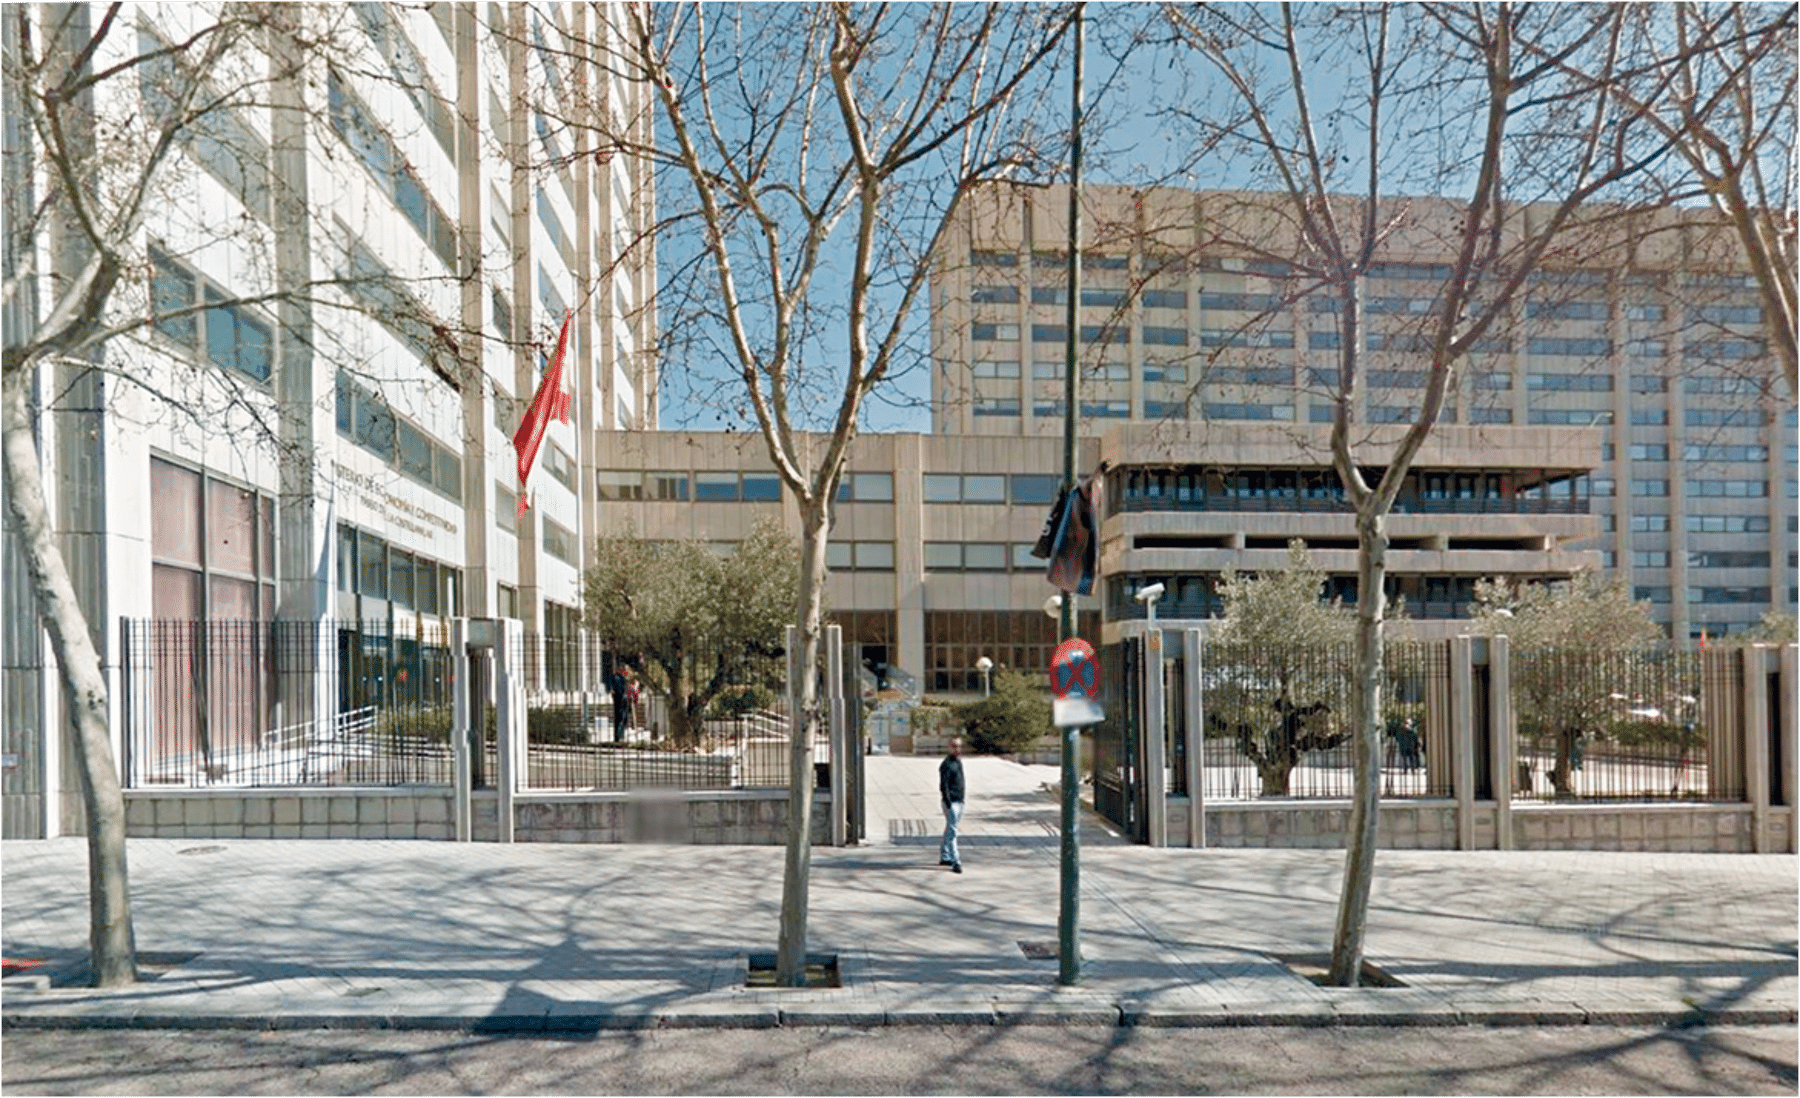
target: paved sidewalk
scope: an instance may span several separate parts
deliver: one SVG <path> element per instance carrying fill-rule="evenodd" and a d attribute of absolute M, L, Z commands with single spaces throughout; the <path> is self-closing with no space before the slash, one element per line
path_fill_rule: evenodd
<path fill-rule="evenodd" d="M 765 847 L 514 845 L 363 841 L 132 840 L 131 858 L 139 947 L 148 954 L 193 955 L 159 978 L 123 992 L 6 990 L 1 1004 L 7 1025 L 420 1026 L 489 1029 L 586 1029 L 607 1026 L 950 1022 L 1122 1022 L 1145 1025 L 1640 1022 L 1701 1018 L 1792 1023 L 1796 1005 L 1796 860 L 1791 856 L 1383 851 L 1371 909 L 1368 958 L 1408 985 L 1398 989 L 1321 989 L 1275 958 L 1328 949 L 1342 853 L 1294 850 L 1158 851 L 1125 846 L 1086 817 L 1082 887 L 1084 978 L 1079 989 L 1057 989 L 1055 960 L 1028 960 L 1018 943 L 1056 938 L 1056 806 L 1042 787 L 1056 769 L 970 759 L 964 876 L 938 868 L 935 760 L 870 758 L 870 846 L 814 852 L 812 949 L 838 953 L 847 987 L 815 991 L 747 991 L 744 954 L 773 949 L 780 895 L 781 850 Z M 7 957 L 69 958 L 85 943 L 85 851 L 80 839 L 4 844 L 0 945 Z"/>

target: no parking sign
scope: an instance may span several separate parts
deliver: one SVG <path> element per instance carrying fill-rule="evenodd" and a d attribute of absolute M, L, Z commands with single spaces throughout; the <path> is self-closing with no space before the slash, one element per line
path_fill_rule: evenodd
<path fill-rule="evenodd" d="M 1097 701 L 1099 690 L 1100 668 L 1095 651 L 1089 643 L 1077 637 L 1063 641 L 1054 652 L 1050 672 L 1052 692 L 1056 699 L 1053 704 L 1053 723 L 1058 727 L 1071 727 L 1099 723 L 1105 716 Z"/>

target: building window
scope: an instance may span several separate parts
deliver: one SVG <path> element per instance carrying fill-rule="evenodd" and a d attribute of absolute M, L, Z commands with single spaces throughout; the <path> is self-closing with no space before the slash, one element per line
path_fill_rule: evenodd
<path fill-rule="evenodd" d="M 1182 327 L 1159 327 L 1146 325 L 1142 330 L 1142 340 L 1146 345 L 1187 346 L 1189 342 L 1188 328 Z"/>
<path fill-rule="evenodd" d="M 140 91 L 148 117 L 159 126 L 173 119 L 176 107 L 196 81 L 200 84 L 191 102 L 196 105 L 212 104 L 178 126 L 174 135 L 194 161 L 236 197 L 253 216 L 266 222 L 270 212 L 270 150 L 263 138 L 234 111 L 223 105 L 226 98 L 186 69 L 179 59 L 183 52 L 140 25 L 138 47 L 142 60 L 138 65 Z"/>
<path fill-rule="evenodd" d="M 854 571 L 893 572 L 895 565 L 894 549 L 892 542 L 878 541 L 830 541 L 827 546 L 827 568 L 832 571 Z"/>
<path fill-rule="evenodd" d="M 844 502 L 891 502 L 894 497 L 893 474 L 882 472 L 846 472 L 840 481 L 837 500 Z"/>
<path fill-rule="evenodd" d="M 1144 416 L 1148 419 L 1186 419 L 1186 403 L 1182 401 L 1147 400 L 1144 403 Z"/>
<path fill-rule="evenodd" d="M 980 397 L 975 400 L 972 413 L 978 417 L 1018 417 L 1021 413 L 1021 401 L 1017 398 Z"/>
<path fill-rule="evenodd" d="M 1698 498 L 1763 498 L 1768 496 L 1769 481 L 1765 480 L 1735 479 L 1691 479 L 1686 482 L 1687 495 Z"/>
<path fill-rule="evenodd" d="M 1670 554 L 1666 551 L 1635 551 L 1630 554 L 1633 568 L 1667 568 L 1670 564 Z"/>
<path fill-rule="evenodd" d="M 971 250 L 971 264 L 980 267 L 996 267 L 1011 268 L 1018 266 L 1019 258 L 1017 253 L 991 250 Z"/>
<path fill-rule="evenodd" d="M 1768 515 L 1687 515 L 1685 521 L 1688 532 L 1707 533 L 1768 533 L 1770 528 Z"/>
<path fill-rule="evenodd" d="M 1553 356 L 1599 358 L 1611 355 L 1613 348 L 1610 340 L 1595 338 L 1532 337 L 1528 342 L 1528 353 L 1537 356 Z"/>
<path fill-rule="evenodd" d="M 1630 528 L 1633 532 L 1667 532 L 1670 528 L 1669 515 L 1660 514 L 1644 515 L 1631 515 Z"/>
<path fill-rule="evenodd" d="M 1668 422 L 1668 413 L 1666 408 L 1633 408 L 1630 412 L 1630 425 L 1635 426 L 1666 426 Z"/>
<path fill-rule="evenodd" d="M 1710 550 L 1689 552 L 1687 556 L 1688 567 L 1698 569 L 1746 568 L 1765 569 L 1769 567 L 1771 558 L 1768 551 L 1732 551 Z"/>
<path fill-rule="evenodd" d="M 552 477 L 572 492 L 576 491 L 575 468 L 572 460 L 556 443 L 551 443 L 545 450 L 545 467 Z"/>
<path fill-rule="evenodd" d="M 1689 587 L 1688 592 L 1689 603 L 1711 604 L 1767 603 L 1770 598 L 1770 588 L 1766 586 L 1744 586 L 1740 587 Z"/>
<path fill-rule="evenodd" d="M 1567 320 L 1607 320 L 1609 311 L 1606 301 L 1565 301 L 1557 302 L 1533 300 L 1526 303 L 1525 316 L 1532 319 Z"/>
<path fill-rule="evenodd" d="M 413 424 L 396 416 L 384 401 L 340 371 L 337 376 L 336 396 L 338 433 L 369 453 L 375 455 L 410 479 L 456 502 L 462 499 L 462 471 L 460 455 Z"/>
<path fill-rule="evenodd" d="M 1669 492 L 1669 482 L 1665 479 L 1633 479 L 1631 483 L 1631 495 L 1635 497 L 1666 497 Z"/>
<path fill-rule="evenodd" d="M 1148 361 L 1143 364 L 1143 380 L 1148 383 L 1186 384 L 1188 377 L 1187 368 L 1185 364 Z"/>
<path fill-rule="evenodd" d="M 332 128 L 359 159 L 372 178 L 439 259 L 450 269 L 456 270 L 458 253 L 455 227 L 383 129 L 374 122 L 372 114 L 334 68 L 328 72 L 329 115 Z"/>
<path fill-rule="evenodd" d="M 496 524 L 499 528 L 516 536 L 519 532 L 517 512 L 518 494 L 503 484 L 496 482 L 494 489 L 495 494 L 494 513 Z"/>
<path fill-rule="evenodd" d="M 1044 286 L 1033 286 L 1030 302 L 1034 305 L 1066 305 L 1068 301 L 1068 292 L 1066 287 Z"/>
<path fill-rule="evenodd" d="M 386 4 L 359 1 L 351 5 L 368 36 L 386 60 L 398 86 L 403 89 L 446 156 L 455 158 L 454 120 L 451 112 L 429 78 L 425 65 L 411 42 L 393 21 Z M 430 5 L 448 42 L 450 35 L 446 29 L 448 4 L 437 3 Z"/>
<path fill-rule="evenodd" d="M 575 537 L 569 530 L 545 516 L 542 521 L 542 544 L 545 551 L 551 556 L 573 566 L 577 563 Z"/>
<path fill-rule="evenodd" d="M 150 469 L 151 513 L 152 608 L 154 617 L 184 620 L 268 620 L 274 609 L 274 504 L 271 496 L 153 456 Z"/>
<path fill-rule="evenodd" d="M 1291 405 L 1272 405 L 1245 403 L 1222 403 L 1208 402 L 1203 405 L 1205 418 L 1215 420 L 1276 421 L 1293 421 L 1293 409 Z"/>
<path fill-rule="evenodd" d="M 1689 444 L 1684 447 L 1684 459 L 1691 462 L 1716 463 L 1737 463 L 1741 462 L 1760 463 L 1768 459 L 1769 454 L 1767 446 L 1752 445 L 1699 444 Z"/>
<path fill-rule="evenodd" d="M 1020 300 L 1020 293 L 1017 286 L 1009 285 L 977 285 L 972 288 L 971 301 L 977 304 L 1017 304 Z"/>
<path fill-rule="evenodd" d="M 246 305 L 228 304 L 234 297 L 156 248 L 149 251 L 154 271 L 152 287 L 153 307 L 159 316 L 154 328 L 161 334 L 204 357 L 213 364 L 265 383 L 272 377 L 274 358 L 273 329 L 254 309 Z M 178 316 L 166 315 L 181 310 L 191 310 Z"/>
<path fill-rule="evenodd" d="M 973 364 L 972 371 L 973 377 L 985 379 L 1017 379 L 1020 374 L 1020 366 L 1016 360 L 980 360 Z"/>
<path fill-rule="evenodd" d="M 1060 477 L 1040 474 L 1014 474 L 1009 478 L 1010 484 L 1011 502 L 1016 505 L 1049 504 L 1053 502 L 1061 483 Z"/>
<path fill-rule="evenodd" d="M 1671 588 L 1667 586 L 1634 586 L 1633 591 L 1633 599 L 1637 601 L 1647 601 L 1654 604 L 1667 604 L 1672 601 Z"/>
<path fill-rule="evenodd" d="M 1148 308 L 1186 309 L 1188 300 L 1187 293 L 1181 290 L 1147 289 L 1142 292 L 1141 299 L 1142 305 Z"/>
<path fill-rule="evenodd" d="M 1018 342 L 1020 335 L 1020 328 L 1017 324 L 983 323 L 972 324 L 972 340 L 979 342 Z"/>
<path fill-rule="evenodd" d="M 1513 423 L 1513 413 L 1511 409 L 1505 408 L 1493 408 L 1475 407 L 1470 410 L 1470 423 L 1477 425 L 1507 425 Z"/>

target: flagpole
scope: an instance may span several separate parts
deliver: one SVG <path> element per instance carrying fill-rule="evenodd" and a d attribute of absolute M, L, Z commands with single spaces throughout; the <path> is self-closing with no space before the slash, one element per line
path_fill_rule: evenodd
<path fill-rule="evenodd" d="M 1071 181 L 1069 186 L 1065 364 L 1066 370 L 1064 434 L 1063 490 L 1073 519 L 1079 386 L 1078 354 L 1080 287 L 1082 116 L 1084 45 L 1084 5 L 1076 5 L 1071 111 Z M 1079 727 L 1071 726 L 1061 731 L 1061 797 L 1059 945 L 1059 983 L 1072 986 L 1079 982 L 1081 963 L 1079 945 Z M 1066 641 L 1076 636 L 1075 592 L 1067 590 L 1060 601 L 1059 640 Z"/>

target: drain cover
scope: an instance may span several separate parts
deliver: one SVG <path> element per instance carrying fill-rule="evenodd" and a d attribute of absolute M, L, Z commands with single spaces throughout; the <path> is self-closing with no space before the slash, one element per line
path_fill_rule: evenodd
<path fill-rule="evenodd" d="M 1032 960 L 1058 960 L 1059 954 L 1057 943 L 1050 941 L 1028 941 L 1023 940 L 1016 942 L 1025 957 Z"/>

